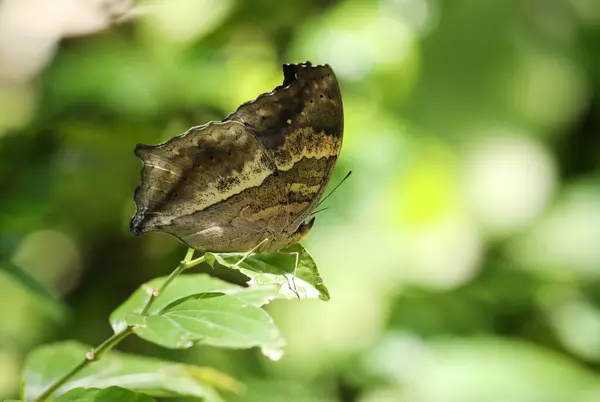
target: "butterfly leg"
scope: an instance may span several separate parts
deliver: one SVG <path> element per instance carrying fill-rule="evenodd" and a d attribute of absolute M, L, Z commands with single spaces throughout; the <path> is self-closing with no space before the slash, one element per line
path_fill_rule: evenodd
<path fill-rule="evenodd" d="M 297 290 L 295 280 L 297 276 L 297 272 L 299 265 L 300 253 L 298 252 L 276 252 L 276 254 L 281 255 L 294 255 L 295 257 L 295 264 L 291 281 L 291 285 L 288 280 L 288 286 L 292 292 L 296 295 L 299 300 L 300 296 Z M 287 276 L 285 276 L 285 277 L 287 281 Z"/>
<path fill-rule="evenodd" d="M 239 268 L 240 264 L 251 255 L 264 244 L 270 240 L 267 238 L 265 238 L 259 243 L 255 246 L 249 251 L 238 261 L 234 264 L 234 268 Z"/>

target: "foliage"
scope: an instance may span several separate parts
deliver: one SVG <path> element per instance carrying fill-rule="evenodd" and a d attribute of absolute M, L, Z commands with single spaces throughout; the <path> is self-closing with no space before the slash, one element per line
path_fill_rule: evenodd
<path fill-rule="evenodd" d="M 214 389 L 218 388 L 234 392 L 240 390 L 240 385 L 233 379 L 219 372 L 209 368 L 174 363 L 151 358 L 141 357 L 113 351 L 105 357 L 84 369 L 59 389 L 59 394 L 78 388 L 94 388 L 120 386 L 154 396 L 179 396 L 186 395 L 202 398 L 208 401 L 222 401 Z M 29 356 L 25 366 L 23 392 L 23 400 L 32 400 L 63 375 L 77 365 L 91 348 L 75 342 L 63 342 L 56 344 L 44 345 L 34 350 Z"/>
<path fill-rule="evenodd" d="M 215 388 L 239 391 L 240 385 L 234 380 L 215 370 L 112 352 L 107 358 L 103 356 L 132 332 L 145 340 L 167 348 L 186 349 L 198 344 L 234 348 L 260 347 L 264 354 L 276 360 L 282 357 L 284 341 L 272 318 L 260 307 L 280 295 L 281 285 L 272 271 L 278 266 L 285 267 L 285 254 L 266 257 L 260 254 L 245 256 L 209 254 L 213 266 L 220 261 L 232 266 L 244 256 L 244 270 L 253 278 L 245 288 L 203 274 L 179 276 L 182 272 L 204 261 L 208 255 L 192 260 L 193 250 L 189 249 L 186 257 L 168 278 L 158 278 L 143 286 L 110 316 L 114 335 L 98 347 L 93 348 L 72 342 L 47 345 L 35 349 L 28 357 L 24 372 L 22 396 L 23 400 L 43 401 L 52 396 L 59 396 L 56 401 L 153 401 L 146 396 L 131 391 L 136 391 L 153 396 L 193 396 L 209 401 L 222 401 Z M 308 278 L 301 296 L 308 294 L 319 295 L 315 285 L 325 289 L 314 262 L 306 250 L 299 244 L 292 247 L 301 254 L 303 276 Z M 294 260 L 291 269 L 280 268 L 279 270 L 293 272 Z"/>
<path fill-rule="evenodd" d="M 108 402 L 112 401 L 135 402 L 151 402 L 155 400 L 147 395 L 137 394 L 128 390 L 116 387 L 110 387 L 102 390 L 90 388 L 89 389 L 81 388 L 75 388 L 56 399 L 57 402 Z"/>
<path fill-rule="evenodd" d="M 344 147 L 331 183 L 336 183 L 351 169 L 354 175 L 327 200 L 305 245 L 317 261 L 333 297 L 327 304 L 305 299 L 300 303 L 279 269 L 291 270 L 289 256 L 272 265 L 267 256 L 255 256 L 260 275 L 244 264 L 237 270 L 227 269 L 237 257 L 206 255 L 206 261 L 172 281 L 146 312 L 154 320 L 171 307 L 220 300 L 257 315 L 263 343 L 249 349 L 211 347 L 190 327 L 168 339 L 194 341 L 196 346 L 184 350 L 165 348 L 129 335 L 117 347 L 131 357 L 145 356 L 180 367 L 214 367 L 215 378 L 237 379 L 220 385 L 205 377 L 193 383 L 229 401 L 483 402 L 502 400 L 549 402 L 600 400 L 600 180 L 598 129 L 600 125 L 600 5 L 599 1 L 345 0 L 320 1 L 138 0 L 134 16 L 113 23 L 102 13 L 128 0 L 112 1 L 108 8 L 91 1 L 4 0 L 0 2 L 0 374 L 0 399 L 18 397 L 21 367 L 47 345 L 60 347 L 66 338 L 94 346 L 138 322 L 150 288 L 159 288 L 168 270 L 186 252 L 181 244 L 165 235 L 151 234 L 133 238 L 126 228 L 133 211 L 132 193 L 138 184 L 140 166 L 132 151 L 137 142 L 157 143 L 211 120 L 221 120 L 240 104 L 281 83 L 280 64 L 308 60 L 332 65 L 341 84 L 345 115 Z M 328 292 L 301 268 L 295 282 L 301 297 L 327 299 Z M 284 357 L 275 363 L 261 354 L 277 357 L 276 337 L 265 336 L 273 322 L 286 343 Z M 113 350 L 84 369 L 89 371 L 123 355 Z M 255 312 L 259 306 L 273 319 L 270 324 Z M 168 398 L 187 402 L 197 397 L 187 394 Z M 79 384 L 86 389 L 111 385 Z M 82 360 L 88 346 L 76 352 Z M 194 315 L 207 312 L 201 304 Z"/>

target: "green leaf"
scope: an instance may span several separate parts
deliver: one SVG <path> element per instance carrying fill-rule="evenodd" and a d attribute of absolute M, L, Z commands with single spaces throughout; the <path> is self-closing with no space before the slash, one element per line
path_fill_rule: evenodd
<path fill-rule="evenodd" d="M 55 402 L 154 402 L 156 400 L 145 394 L 136 393 L 127 389 L 116 387 L 110 387 L 105 389 L 97 389 L 91 388 L 87 389 L 83 388 L 77 388 L 73 389 L 56 399 Z"/>
<path fill-rule="evenodd" d="M 211 277 L 205 274 L 186 274 L 176 278 L 154 302 L 146 315 L 156 315 L 167 306 L 184 298 L 211 292 L 219 292 L 233 295 L 249 304 L 256 306 L 264 305 L 277 296 L 280 286 L 276 284 L 261 286 L 252 286 L 245 288 Z M 110 324 L 115 332 L 123 330 L 127 325 L 125 318 L 128 313 L 140 313 L 148 297 L 148 289 L 158 289 L 168 277 L 161 277 L 151 281 L 134 292 L 130 298 L 117 308 L 110 316 Z"/>
<path fill-rule="evenodd" d="M 168 348 L 188 348 L 198 343 L 221 347 L 240 348 L 260 347 L 267 356 L 273 359 L 278 359 L 282 354 L 281 349 L 284 345 L 284 341 L 270 316 L 262 309 L 247 303 L 234 296 L 212 293 L 207 293 L 194 298 L 189 298 L 179 303 L 175 303 L 169 306 L 158 315 L 152 316 L 143 316 L 132 312 L 126 316 L 127 324 L 132 326 L 135 333 L 144 339 Z"/>
<path fill-rule="evenodd" d="M 330 295 L 318 271 L 315 261 L 305 248 L 299 244 L 295 244 L 287 248 L 283 249 L 278 253 L 262 253 L 254 254 L 247 258 L 238 265 L 237 264 L 245 254 L 237 253 L 205 253 L 207 263 L 214 267 L 215 261 L 224 266 L 238 270 L 250 278 L 249 286 L 281 285 L 279 296 L 283 298 L 318 298 L 325 301 L 330 300 Z M 299 253 L 299 261 L 296 278 L 292 277 L 296 259 L 295 255 L 289 253 Z"/>
<path fill-rule="evenodd" d="M 57 395 L 78 387 L 85 388 L 119 386 L 135 391 L 140 391 L 155 397 L 187 396 L 204 398 L 209 402 L 218 402 L 223 401 L 214 388 L 237 392 L 242 388 L 237 381 L 226 375 L 210 368 L 182 364 L 125 354 L 117 351 L 112 351 L 100 360 L 89 365 L 58 390 Z M 29 400 L 40 394 L 58 379 L 82 361 L 91 347 L 75 342 L 69 341 L 43 346 L 36 349 L 27 357 L 24 373 L 23 399 Z"/>

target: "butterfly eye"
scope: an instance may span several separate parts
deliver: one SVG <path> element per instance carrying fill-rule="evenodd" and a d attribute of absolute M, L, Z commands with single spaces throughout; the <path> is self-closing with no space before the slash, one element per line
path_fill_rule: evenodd
<path fill-rule="evenodd" d="M 320 94 L 320 98 L 323 98 L 324 97 L 323 94 Z"/>
<path fill-rule="evenodd" d="M 230 157 L 232 156 L 232 152 L 230 150 L 228 153 L 229 158 Z"/>

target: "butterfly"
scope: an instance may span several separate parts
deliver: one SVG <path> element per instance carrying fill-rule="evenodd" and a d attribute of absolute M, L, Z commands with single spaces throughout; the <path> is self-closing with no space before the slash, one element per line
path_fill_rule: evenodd
<path fill-rule="evenodd" d="M 141 181 L 135 192 L 136 212 L 130 223 L 130 231 L 136 236 L 144 232 L 157 231 L 168 233 L 195 250 L 221 253 L 254 251 L 271 253 L 301 241 L 308 234 L 315 222 L 314 217 L 307 221 L 328 184 L 342 147 L 343 131 L 343 107 L 339 84 L 330 65 L 315 65 L 305 63 L 283 65 L 284 82 L 271 91 L 243 104 L 225 119 L 190 128 L 187 132 L 158 145 L 137 144 L 134 152 L 143 162 Z"/>

